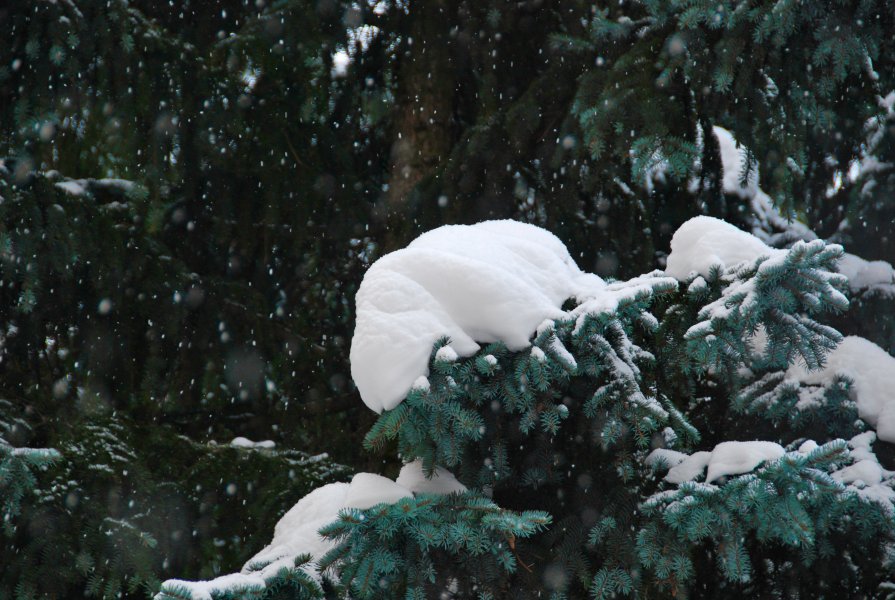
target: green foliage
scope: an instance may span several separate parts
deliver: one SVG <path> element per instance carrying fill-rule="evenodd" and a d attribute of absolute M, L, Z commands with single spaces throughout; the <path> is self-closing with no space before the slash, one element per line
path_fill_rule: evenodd
<path fill-rule="evenodd" d="M 878 543 L 878 537 L 891 527 L 890 513 L 877 507 L 870 507 L 857 494 L 826 474 L 837 465 L 848 461 L 845 442 L 838 440 L 816 448 L 806 455 L 791 453 L 765 465 L 749 475 L 733 478 L 722 487 L 689 482 L 680 485 L 677 489 L 659 493 L 645 501 L 642 508 L 649 521 L 638 534 L 637 550 L 641 563 L 655 572 L 661 587 L 675 591 L 685 589 L 696 572 L 689 547 L 706 545 L 717 559 L 718 569 L 729 584 L 742 584 L 746 590 L 764 588 L 750 556 L 761 546 L 787 546 L 809 564 L 820 556 L 828 559 L 837 554 L 844 535 L 854 544 Z M 844 574 L 842 579 L 825 579 L 814 589 L 831 593 L 864 587 L 860 576 Z"/>
<path fill-rule="evenodd" d="M 549 455 L 536 459 L 521 472 L 512 469 L 507 460 L 506 436 L 529 435 L 556 436 L 571 412 L 563 397 L 574 381 L 589 381 L 593 389 L 582 410 L 593 419 L 598 413 L 605 419 L 601 434 L 606 447 L 617 444 L 623 430 L 633 431 L 639 447 L 647 447 L 652 433 L 671 416 L 655 397 L 641 392 L 640 364 L 649 364 L 653 357 L 632 342 L 635 326 L 656 321 L 646 310 L 655 295 L 671 293 L 677 284 L 658 272 L 631 281 L 612 284 L 613 307 L 580 307 L 580 314 L 540 329 L 530 351 L 510 352 L 501 343 L 489 345 L 474 357 L 457 361 L 438 360 L 437 350 L 448 341 L 443 339 L 434 346 L 428 389 L 414 389 L 396 409 L 384 413 L 366 436 L 367 448 L 383 448 L 387 440 L 398 438 L 398 449 L 406 459 L 421 458 L 426 469 L 434 469 L 435 463 L 459 469 L 479 486 L 492 486 L 515 474 L 534 487 L 546 482 L 547 474 L 554 469 Z M 471 448 L 475 453 L 487 448 L 489 459 L 483 464 L 469 455 Z"/>
<path fill-rule="evenodd" d="M 845 277 L 831 270 L 842 255 L 842 248 L 816 240 L 810 243 L 798 242 L 786 253 L 757 261 L 743 268 L 733 268 L 710 279 L 726 278 L 720 298 L 702 306 L 697 315 L 697 322 L 684 333 L 689 355 L 704 368 L 723 368 L 738 364 L 748 352 L 746 344 L 761 323 L 767 336 L 767 346 L 763 351 L 764 362 L 783 367 L 800 357 L 810 369 L 820 368 L 825 354 L 841 341 L 841 335 L 836 331 L 813 320 L 812 315 L 820 311 L 843 312 L 848 308 L 848 301 L 843 292 L 847 281 Z M 714 281 L 706 285 L 713 287 Z"/>
<path fill-rule="evenodd" d="M 233 569 L 265 542 L 274 520 L 306 489 L 345 472 L 313 470 L 307 455 L 216 447 L 195 440 L 274 437 L 280 447 L 323 448 L 359 468 L 381 465 L 381 457 L 356 458 L 352 434 L 371 424 L 350 383 L 346 347 L 353 325 L 352 297 L 366 265 L 438 224 L 511 217 L 549 227 L 588 271 L 627 278 L 661 265 L 671 232 L 689 216 L 705 212 L 764 229 L 773 245 L 788 246 L 801 237 L 718 184 L 724 175 L 710 126 L 729 127 L 760 171 L 760 185 L 818 233 L 866 257 L 894 260 L 892 195 L 895 185 L 892 12 L 882 1 L 646 1 L 600 6 L 563 2 L 425 3 L 383 12 L 364 3 L 220 0 L 212 10 L 192 0 L 171 6 L 143 0 L 32 2 L 15 0 L 0 7 L 7 42 L 0 49 L 0 175 L 0 391 L 0 439 L 0 488 L 5 528 L 0 597 L 144 596 L 163 574 L 208 578 Z M 555 517 L 548 531 L 526 540 L 525 569 L 489 571 L 483 581 L 508 577 L 514 592 L 570 597 L 651 593 L 660 583 L 636 555 L 634 533 L 650 523 L 638 506 L 660 486 L 641 459 L 655 445 L 687 450 L 733 437 L 847 439 L 867 426 L 857 418 L 851 381 L 796 387 L 784 374 L 796 355 L 818 365 L 843 330 L 895 349 L 889 297 L 881 289 L 862 292 L 842 316 L 841 279 L 828 275 L 837 250 L 810 242 L 778 264 L 770 260 L 670 290 L 653 281 L 616 283 L 620 304 L 545 328 L 533 341 L 542 355 L 494 344 L 472 358 L 430 365 L 430 385 L 375 422 L 366 445 L 456 469 L 461 479 L 516 515 L 535 507 Z M 778 541 L 719 545 L 704 537 L 678 545 L 693 565 L 692 588 L 679 582 L 678 596 L 790 595 L 810 580 L 829 597 L 876 592 L 883 562 L 874 539 L 847 560 L 860 565 L 862 581 L 819 549 L 795 560 Z M 305 577 L 314 567 L 303 563 L 266 584 L 267 598 L 334 594 Z M 836 523 L 816 526 L 841 549 L 853 544 L 836 512 L 807 503 L 808 522 L 825 513 Z M 388 193 L 408 176 L 396 159 L 404 148 L 421 166 L 405 199 Z M 24 451 L 28 446 L 58 448 L 63 460 L 37 466 L 51 455 Z M 331 69 L 336 49 L 353 57 L 346 74 Z M 437 561 L 474 563 L 460 548 Z M 363 25 L 379 32 L 361 40 L 345 30 Z M 236 494 L 221 487 L 236 466 Z M 758 505 L 741 522 L 767 516 Z M 771 346 L 754 347 L 762 329 Z"/>
<path fill-rule="evenodd" d="M 4 532 L 8 534 L 13 530 L 14 520 L 22 510 L 22 503 L 26 496 L 34 492 L 37 486 L 37 481 L 34 470 L 44 470 L 59 459 L 59 453 L 55 449 L 13 447 L 4 437 L 18 437 L 31 428 L 25 420 L 13 416 L 10 410 L 11 404 L 5 400 L 0 400 L 0 513 L 3 517 Z"/>
<path fill-rule="evenodd" d="M 439 464 L 456 470 L 463 482 L 491 492 L 498 503 L 512 508 L 539 506 L 559 519 L 545 536 L 530 541 L 541 560 L 536 566 L 550 590 L 560 595 L 588 592 L 594 599 L 654 592 L 703 597 L 697 585 L 715 569 L 721 573 L 716 592 L 743 596 L 780 590 L 796 567 L 783 567 L 769 578 L 755 573 L 762 558 L 789 546 L 808 570 L 829 560 L 835 547 L 880 547 L 891 535 L 891 510 L 830 475 L 853 460 L 840 437 L 851 437 L 866 427 L 858 419 L 848 380 L 840 377 L 823 386 L 800 385 L 785 378 L 786 369 L 797 359 L 817 367 L 842 336 L 816 319 L 847 310 L 843 277 L 833 270 L 843 249 L 816 240 L 746 263 L 677 285 L 658 274 L 609 285 L 618 302 L 583 299 L 567 319 L 540 327 L 530 349 L 514 352 L 494 343 L 471 357 L 448 362 L 437 352 L 448 340 L 436 343 L 430 362 L 429 388 L 414 388 L 400 406 L 382 414 L 366 438 L 369 449 L 382 449 L 394 438 L 405 461 L 420 457 L 430 470 Z M 749 474 L 722 479 L 717 485 L 689 482 L 663 491 L 643 463 L 646 451 L 657 446 L 687 449 L 702 439 L 740 439 L 753 435 L 786 443 L 810 435 L 832 441 L 806 454 L 791 452 Z M 860 576 L 824 580 L 824 590 L 874 589 L 884 574 L 871 561 Z M 409 555 L 401 553 L 381 559 L 398 571 L 422 574 L 422 568 L 403 565 Z M 365 549 L 378 538 L 371 533 L 353 542 Z M 510 585 L 525 589 L 526 573 L 516 573 Z M 344 558 L 352 574 L 358 563 Z"/>
<path fill-rule="evenodd" d="M 741 382 L 742 387 L 731 403 L 731 409 L 735 412 L 750 415 L 769 422 L 775 426 L 783 426 L 808 438 L 822 438 L 831 435 L 841 435 L 846 438 L 858 434 L 861 422 L 858 418 L 856 403 L 850 394 L 851 382 L 840 376 L 834 377 L 832 381 L 823 385 L 806 385 L 787 378 L 785 371 L 770 370 L 763 373 L 759 372 Z"/>
<path fill-rule="evenodd" d="M 143 597 L 158 590 L 159 575 L 173 568 L 197 577 L 213 577 L 226 565 L 244 561 L 265 538 L 282 512 L 308 490 L 344 475 L 345 469 L 322 456 L 313 457 L 296 451 L 254 450 L 196 443 L 163 427 L 146 429 L 125 418 L 96 416 L 89 422 L 75 424 L 54 442 L 61 458 L 40 474 L 41 482 L 35 488 L 36 500 L 23 504 L 20 516 L 6 523 L 6 535 L 2 542 L 6 560 L 0 579 L 0 589 L 29 589 L 25 597 L 80 595 L 87 597 Z M 14 484 L 34 483 L 33 477 L 12 480 Z"/>
<path fill-rule="evenodd" d="M 515 571 L 521 558 L 518 552 L 524 552 L 521 541 L 545 529 L 551 522 L 550 516 L 541 511 L 514 512 L 502 509 L 486 498 L 470 492 L 461 494 L 441 495 L 422 494 L 390 504 L 382 504 L 367 510 L 344 509 L 336 522 L 321 529 L 321 535 L 339 543 L 320 560 L 321 570 L 337 569 L 340 585 L 355 598 L 429 597 L 439 590 L 447 588 L 454 594 L 469 597 L 476 593 L 480 597 L 505 593 L 504 575 Z"/>
<path fill-rule="evenodd" d="M 766 187 L 789 208 L 809 199 L 797 196 L 815 137 L 846 133 L 844 139 L 859 137 L 862 121 L 879 113 L 877 95 L 887 93 L 874 69 L 892 63 L 892 47 L 885 20 L 886 8 L 882 2 L 804 2 L 770 0 L 761 2 L 672 0 L 635 2 L 630 6 L 597 9 L 588 23 L 586 35 L 568 46 L 568 36 L 557 38 L 558 43 L 596 60 L 596 66 L 583 76 L 572 111 L 577 116 L 587 147 L 596 160 L 608 151 L 632 169 L 634 181 L 642 178 L 651 167 L 664 162 L 670 175 L 684 182 L 692 175 L 700 178 L 700 189 L 711 181 L 693 165 L 710 165 L 717 161 L 711 144 L 697 148 L 697 126 L 720 122 L 729 123 L 738 139 L 757 156 L 777 155 L 766 171 Z M 841 146 L 843 156 L 856 157 L 861 148 L 846 141 Z M 719 199 L 718 189 L 706 201 Z"/>

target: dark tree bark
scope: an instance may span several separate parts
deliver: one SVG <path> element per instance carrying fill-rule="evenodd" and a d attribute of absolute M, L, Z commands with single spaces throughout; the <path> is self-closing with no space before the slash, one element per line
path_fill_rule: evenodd
<path fill-rule="evenodd" d="M 385 196 L 385 219 L 389 232 L 387 245 L 401 244 L 408 225 L 406 217 L 408 205 L 414 201 L 414 190 L 425 178 L 434 174 L 447 158 L 454 143 L 453 119 L 456 83 L 456 76 L 452 54 L 454 44 L 450 36 L 449 24 L 455 21 L 455 4 L 448 0 L 428 0 L 414 4 L 414 10 L 409 14 L 408 37 L 403 42 L 403 52 L 398 73 L 398 84 L 389 167 L 388 191 Z"/>

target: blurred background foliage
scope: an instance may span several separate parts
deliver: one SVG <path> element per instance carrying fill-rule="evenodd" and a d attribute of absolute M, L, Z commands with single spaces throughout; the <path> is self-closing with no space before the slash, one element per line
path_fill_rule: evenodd
<path fill-rule="evenodd" d="M 196 579 L 234 570 L 266 541 L 281 513 L 311 488 L 356 470 L 388 471 L 396 466 L 359 449 L 373 418 L 353 389 L 347 357 L 353 326 L 354 294 L 370 262 L 437 225 L 510 217 L 546 227 L 566 243 L 581 267 L 607 277 L 626 277 L 662 266 L 672 232 L 686 219 L 705 212 L 747 227 L 753 217 L 744 198 L 722 192 L 717 145 L 701 142 L 700 131 L 713 124 L 729 127 L 761 166 L 761 183 L 783 211 L 867 259 L 894 260 L 895 118 L 878 101 L 894 88 L 893 9 L 882 2 L 763 2 L 746 14 L 733 2 L 641 2 L 601 5 L 573 0 L 348 2 L 343 0 L 9 1 L 0 10 L 0 328 L 0 434 L 11 446 L 56 448 L 62 459 L 38 469 L 38 492 L 7 525 L 0 549 L 0 597 L 142 596 L 167 574 Z M 844 326 L 895 350 L 892 315 L 870 296 L 860 299 Z M 276 450 L 228 447 L 235 435 L 276 441 Z M 788 12 L 771 28 L 762 11 L 773 4 Z M 650 166 L 666 164 L 662 177 L 650 179 Z M 851 168 L 870 156 L 874 169 Z"/>

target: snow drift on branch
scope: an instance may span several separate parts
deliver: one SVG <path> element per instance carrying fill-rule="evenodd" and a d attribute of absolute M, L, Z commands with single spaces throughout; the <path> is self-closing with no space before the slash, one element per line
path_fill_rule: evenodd
<path fill-rule="evenodd" d="M 839 271 L 848 278 L 850 290 L 855 293 L 863 292 L 876 293 L 887 296 L 895 296 L 895 270 L 890 263 L 881 260 L 867 261 L 853 254 L 845 253 L 839 264 Z"/>
<path fill-rule="evenodd" d="M 686 280 L 694 273 L 707 278 L 712 268 L 716 267 L 722 269 L 744 262 L 753 262 L 761 256 L 769 257 L 785 253 L 785 251 L 771 248 L 756 237 L 722 220 L 706 216 L 698 216 L 687 221 L 675 232 L 671 242 L 671 253 L 667 259 L 666 274 L 680 280 Z"/>
<path fill-rule="evenodd" d="M 350 483 L 334 483 L 325 485 L 312 491 L 297 502 L 276 524 L 272 542 L 246 563 L 241 573 L 229 574 L 206 581 L 167 580 L 163 585 L 162 591 L 187 590 L 195 599 L 210 600 L 215 596 L 240 590 L 249 595 L 253 593 L 260 594 L 270 582 L 275 581 L 282 569 L 293 567 L 296 557 L 309 554 L 312 561 L 301 568 L 315 580 L 319 580 L 316 562 L 337 543 L 321 537 L 318 532 L 323 527 L 337 520 L 342 509 L 349 508 L 364 510 L 381 503 L 389 504 L 416 494 L 445 494 L 466 492 L 466 487 L 458 481 L 452 473 L 440 467 L 436 469 L 431 478 L 426 478 L 420 461 L 414 461 L 403 466 L 397 481 L 372 473 L 357 473 Z"/>
<path fill-rule="evenodd" d="M 646 459 L 647 464 L 653 465 L 659 460 L 664 461 L 666 465 L 671 467 L 664 479 L 671 483 L 678 484 L 695 479 L 708 467 L 706 482 L 710 483 L 722 477 L 750 472 L 765 461 L 777 459 L 784 455 L 784 449 L 776 443 L 764 441 L 731 441 L 718 444 L 711 452 L 701 451 L 690 456 L 680 453 L 663 449 L 654 450 Z"/>
<path fill-rule="evenodd" d="M 479 349 L 479 343 L 504 342 L 511 351 L 528 347 L 530 337 L 546 318 L 563 318 L 562 303 L 572 297 L 593 297 L 606 285 L 598 276 L 581 272 L 558 237 L 535 226 L 509 220 L 441 227 L 421 235 L 406 248 L 382 257 L 367 272 L 356 296 L 357 322 L 350 353 L 352 376 L 366 405 L 378 413 L 398 406 L 419 376 L 428 374 L 428 361 L 433 344 L 444 335 L 450 338 L 453 350 L 460 356 L 470 356 Z"/>
<path fill-rule="evenodd" d="M 813 371 L 809 370 L 800 362 L 795 363 L 787 372 L 787 377 L 802 383 L 815 385 L 829 383 L 839 374 L 852 380 L 850 393 L 856 403 L 859 417 L 875 428 L 879 439 L 888 442 L 895 442 L 895 359 L 884 350 L 869 340 L 855 336 L 850 336 L 843 339 L 839 346 L 828 355 L 823 369 Z"/>

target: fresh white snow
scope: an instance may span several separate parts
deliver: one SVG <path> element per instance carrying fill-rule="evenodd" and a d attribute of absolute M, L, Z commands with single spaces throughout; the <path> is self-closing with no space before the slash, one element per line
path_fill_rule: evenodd
<path fill-rule="evenodd" d="M 785 253 L 785 251 L 769 247 L 756 237 L 720 219 L 706 216 L 699 216 L 686 221 L 673 235 L 671 243 L 671 252 L 667 259 L 666 274 L 679 280 L 686 280 L 695 275 L 707 278 L 714 266 L 723 269 L 745 262 L 752 262 L 762 256 L 769 257 Z"/>
<path fill-rule="evenodd" d="M 190 592 L 192 600 L 213 600 L 213 594 L 222 594 L 237 591 L 247 595 L 256 593 L 265 589 L 266 585 L 263 577 L 253 574 L 235 573 L 221 576 L 209 581 L 197 581 L 169 580 L 164 583 L 168 585 L 178 585 L 185 588 Z"/>
<path fill-rule="evenodd" d="M 647 464 L 653 465 L 661 458 L 671 467 L 664 479 L 670 483 L 677 484 L 696 479 L 708 467 L 706 482 L 711 483 L 723 477 L 751 472 L 763 462 L 780 458 L 785 454 L 785 450 L 778 444 L 765 441 L 729 441 L 718 444 L 711 452 L 701 451 L 688 456 L 684 454 L 664 449 L 656 449 L 646 458 Z"/>
<path fill-rule="evenodd" d="M 713 131 L 718 143 L 723 172 L 722 187 L 725 193 L 735 194 L 745 199 L 751 199 L 761 192 L 758 183 L 759 176 L 757 164 L 748 164 L 746 148 L 739 146 L 732 133 L 728 130 L 718 126 L 713 126 Z M 747 166 L 751 166 L 744 182 L 743 178 Z"/>
<path fill-rule="evenodd" d="M 879 439 L 889 442 L 895 442 L 895 359 L 884 350 L 869 340 L 855 336 L 849 336 L 844 339 L 837 348 L 828 354 L 825 366 L 821 370 L 809 371 L 802 362 L 797 362 L 791 366 L 787 373 L 787 377 L 805 384 L 822 385 L 831 381 L 837 375 L 842 375 L 851 379 L 853 383 L 850 393 L 856 403 L 859 416 L 876 430 Z"/>
<path fill-rule="evenodd" d="M 665 476 L 665 480 L 674 484 L 678 484 L 695 479 L 703 473 L 711 458 L 711 452 L 701 451 L 695 453 L 681 461 L 677 465 L 673 466 Z"/>
<path fill-rule="evenodd" d="M 428 391 L 430 388 L 430 383 L 427 377 L 421 375 L 412 383 L 411 389 L 424 391 Z"/>
<path fill-rule="evenodd" d="M 852 292 L 859 292 L 865 290 L 880 292 L 888 296 L 895 296 L 895 270 L 890 263 L 883 261 L 867 261 L 853 254 L 845 253 L 838 265 L 839 271 L 849 279 L 849 286 Z"/>
<path fill-rule="evenodd" d="M 531 348 L 530 355 L 534 358 L 540 363 L 545 363 L 547 359 L 546 355 L 542 349 L 536 346 Z"/>
<path fill-rule="evenodd" d="M 378 413 L 398 406 L 419 376 L 428 374 L 428 361 L 433 343 L 443 336 L 451 338 L 450 349 L 459 356 L 470 356 L 480 348 L 479 343 L 502 341 L 513 351 L 529 347 L 529 338 L 543 320 L 563 318 L 562 303 L 572 296 L 581 299 L 596 296 L 606 283 L 595 275 L 580 271 L 563 244 L 552 234 L 535 226 L 507 220 L 465 225 L 443 226 L 422 235 L 405 248 L 384 256 L 369 268 L 357 294 L 357 322 L 350 353 L 352 376 L 366 405 Z M 447 358 L 446 349 L 439 358 Z"/>
<path fill-rule="evenodd" d="M 802 443 L 799 447 L 797 451 L 802 454 L 806 455 L 813 451 L 819 447 L 817 443 L 813 440 L 807 440 Z"/>
<path fill-rule="evenodd" d="M 358 473 L 353 478 L 344 502 L 345 507 L 365 510 L 381 503 L 391 504 L 403 498 L 414 496 L 410 490 L 392 480 L 380 475 L 369 473 Z"/>
<path fill-rule="evenodd" d="M 453 362 L 457 360 L 458 356 L 456 352 L 449 344 L 440 348 L 436 351 L 435 358 L 436 361 L 447 362 Z"/>
<path fill-rule="evenodd" d="M 874 432 L 868 431 L 853 437 L 848 444 L 850 448 L 849 455 L 856 462 L 833 473 L 831 477 L 844 484 L 848 485 L 849 489 L 866 500 L 876 502 L 890 512 L 895 512 L 892 507 L 895 500 L 895 491 L 892 486 L 895 481 L 895 472 L 884 469 L 880 464 L 871 446 L 877 437 Z"/>
<path fill-rule="evenodd" d="M 671 469 L 689 458 L 687 454 L 673 450 L 664 448 L 657 448 L 648 455 L 645 462 L 649 467 L 657 466 L 660 462 Z"/>
<path fill-rule="evenodd" d="M 711 453 L 706 480 L 710 483 L 722 477 L 750 472 L 763 462 L 780 458 L 786 453 L 783 447 L 776 443 L 764 441 L 750 441 L 744 442 L 731 441 L 718 444 Z"/>
<path fill-rule="evenodd" d="M 415 460 L 403 466 L 396 480 L 397 484 L 415 493 L 447 494 L 467 491 L 466 486 L 459 482 L 453 474 L 441 467 L 437 467 L 431 478 L 427 478 L 424 473 L 421 460 Z"/>
<path fill-rule="evenodd" d="M 274 580 L 280 568 L 293 567 L 295 557 L 302 554 L 311 554 L 312 562 L 303 568 L 310 575 L 319 579 L 316 562 L 334 546 L 334 542 L 323 538 L 317 533 L 321 528 L 337 520 L 342 509 L 349 508 L 364 510 L 381 503 L 390 504 L 418 493 L 446 494 L 467 491 L 451 472 L 438 467 L 430 480 L 425 477 L 420 460 L 404 465 L 396 482 L 377 474 L 357 473 L 350 483 L 333 483 L 317 488 L 298 501 L 276 524 L 272 541 L 247 562 L 240 573 L 221 576 L 209 581 L 167 580 L 166 586 L 178 585 L 187 589 L 198 599 L 211 600 L 212 594 L 228 591 L 260 592 L 265 589 L 267 581 Z"/>
<path fill-rule="evenodd" d="M 266 440 L 255 442 L 247 438 L 239 436 L 230 441 L 230 446 L 239 448 L 254 449 L 273 449 L 277 445 L 271 440 Z"/>
<path fill-rule="evenodd" d="M 344 483 L 331 483 L 314 490 L 304 497 L 283 516 L 275 527 L 274 536 L 270 544 L 248 561 L 243 569 L 243 573 L 248 573 L 263 565 L 259 572 L 262 575 L 273 574 L 284 565 L 292 566 L 295 555 L 310 553 L 315 560 L 321 557 L 334 546 L 333 542 L 324 539 L 317 533 L 320 528 L 336 520 L 340 509 L 344 507 L 350 484 Z"/>
<path fill-rule="evenodd" d="M 84 186 L 86 182 L 83 180 L 67 180 L 69 181 L 58 182 L 53 185 L 58 188 L 73 196 L 82 196 L 85 192 Z"/>
<path fill-rule="evenodd" d="M 883 475 L 883 470 L 879 463 L 873 460 L 861 460 L 832 474 L 833 478 L 844 483 L 852 483 L 861 482 L 867 485 L 875 485 L 881 482 Z"/>
<path fill-rule="evenodd" d="M 776 208 L 772 199 L 758 186 L 758 165 L 753 162 L 744 187 L 739 184 L 746 167 L 746 148 L 737 147 L 737 142 L 728 130 L 716 126 L 712 129 L 718 140 L 723 169 L 723 190 L 749 200 L 756 223 L 752 233 L 765 242 L 772 242 L 776 245 L 787 244 L 799 240 L 810 241 L 818 238 L 815 232 L 801 222 L 784 218 Z M 882 260 L 868 261 L 847 252 L 839 262 L 839 271 L 848 277 L 851 291 L 856 292 L 867 290 L 883 293 L 889 296 L 895 296 L 895 270 L 891 264 Z M 849 178 L 853 181 L 862 173 L 871 172 L 881 167 L 876 158 L 877 152 L 865 149 L 861 160 L 854 163 Z M 881 106 L 891 117 L 894 91 L 885 98 L 880 100 Z M 878 119 L 871 119 L 867 127 L 879 127 Z M 879 135 L 873 134 L 870 141 L 871 146 L 878 142 Z"/>

